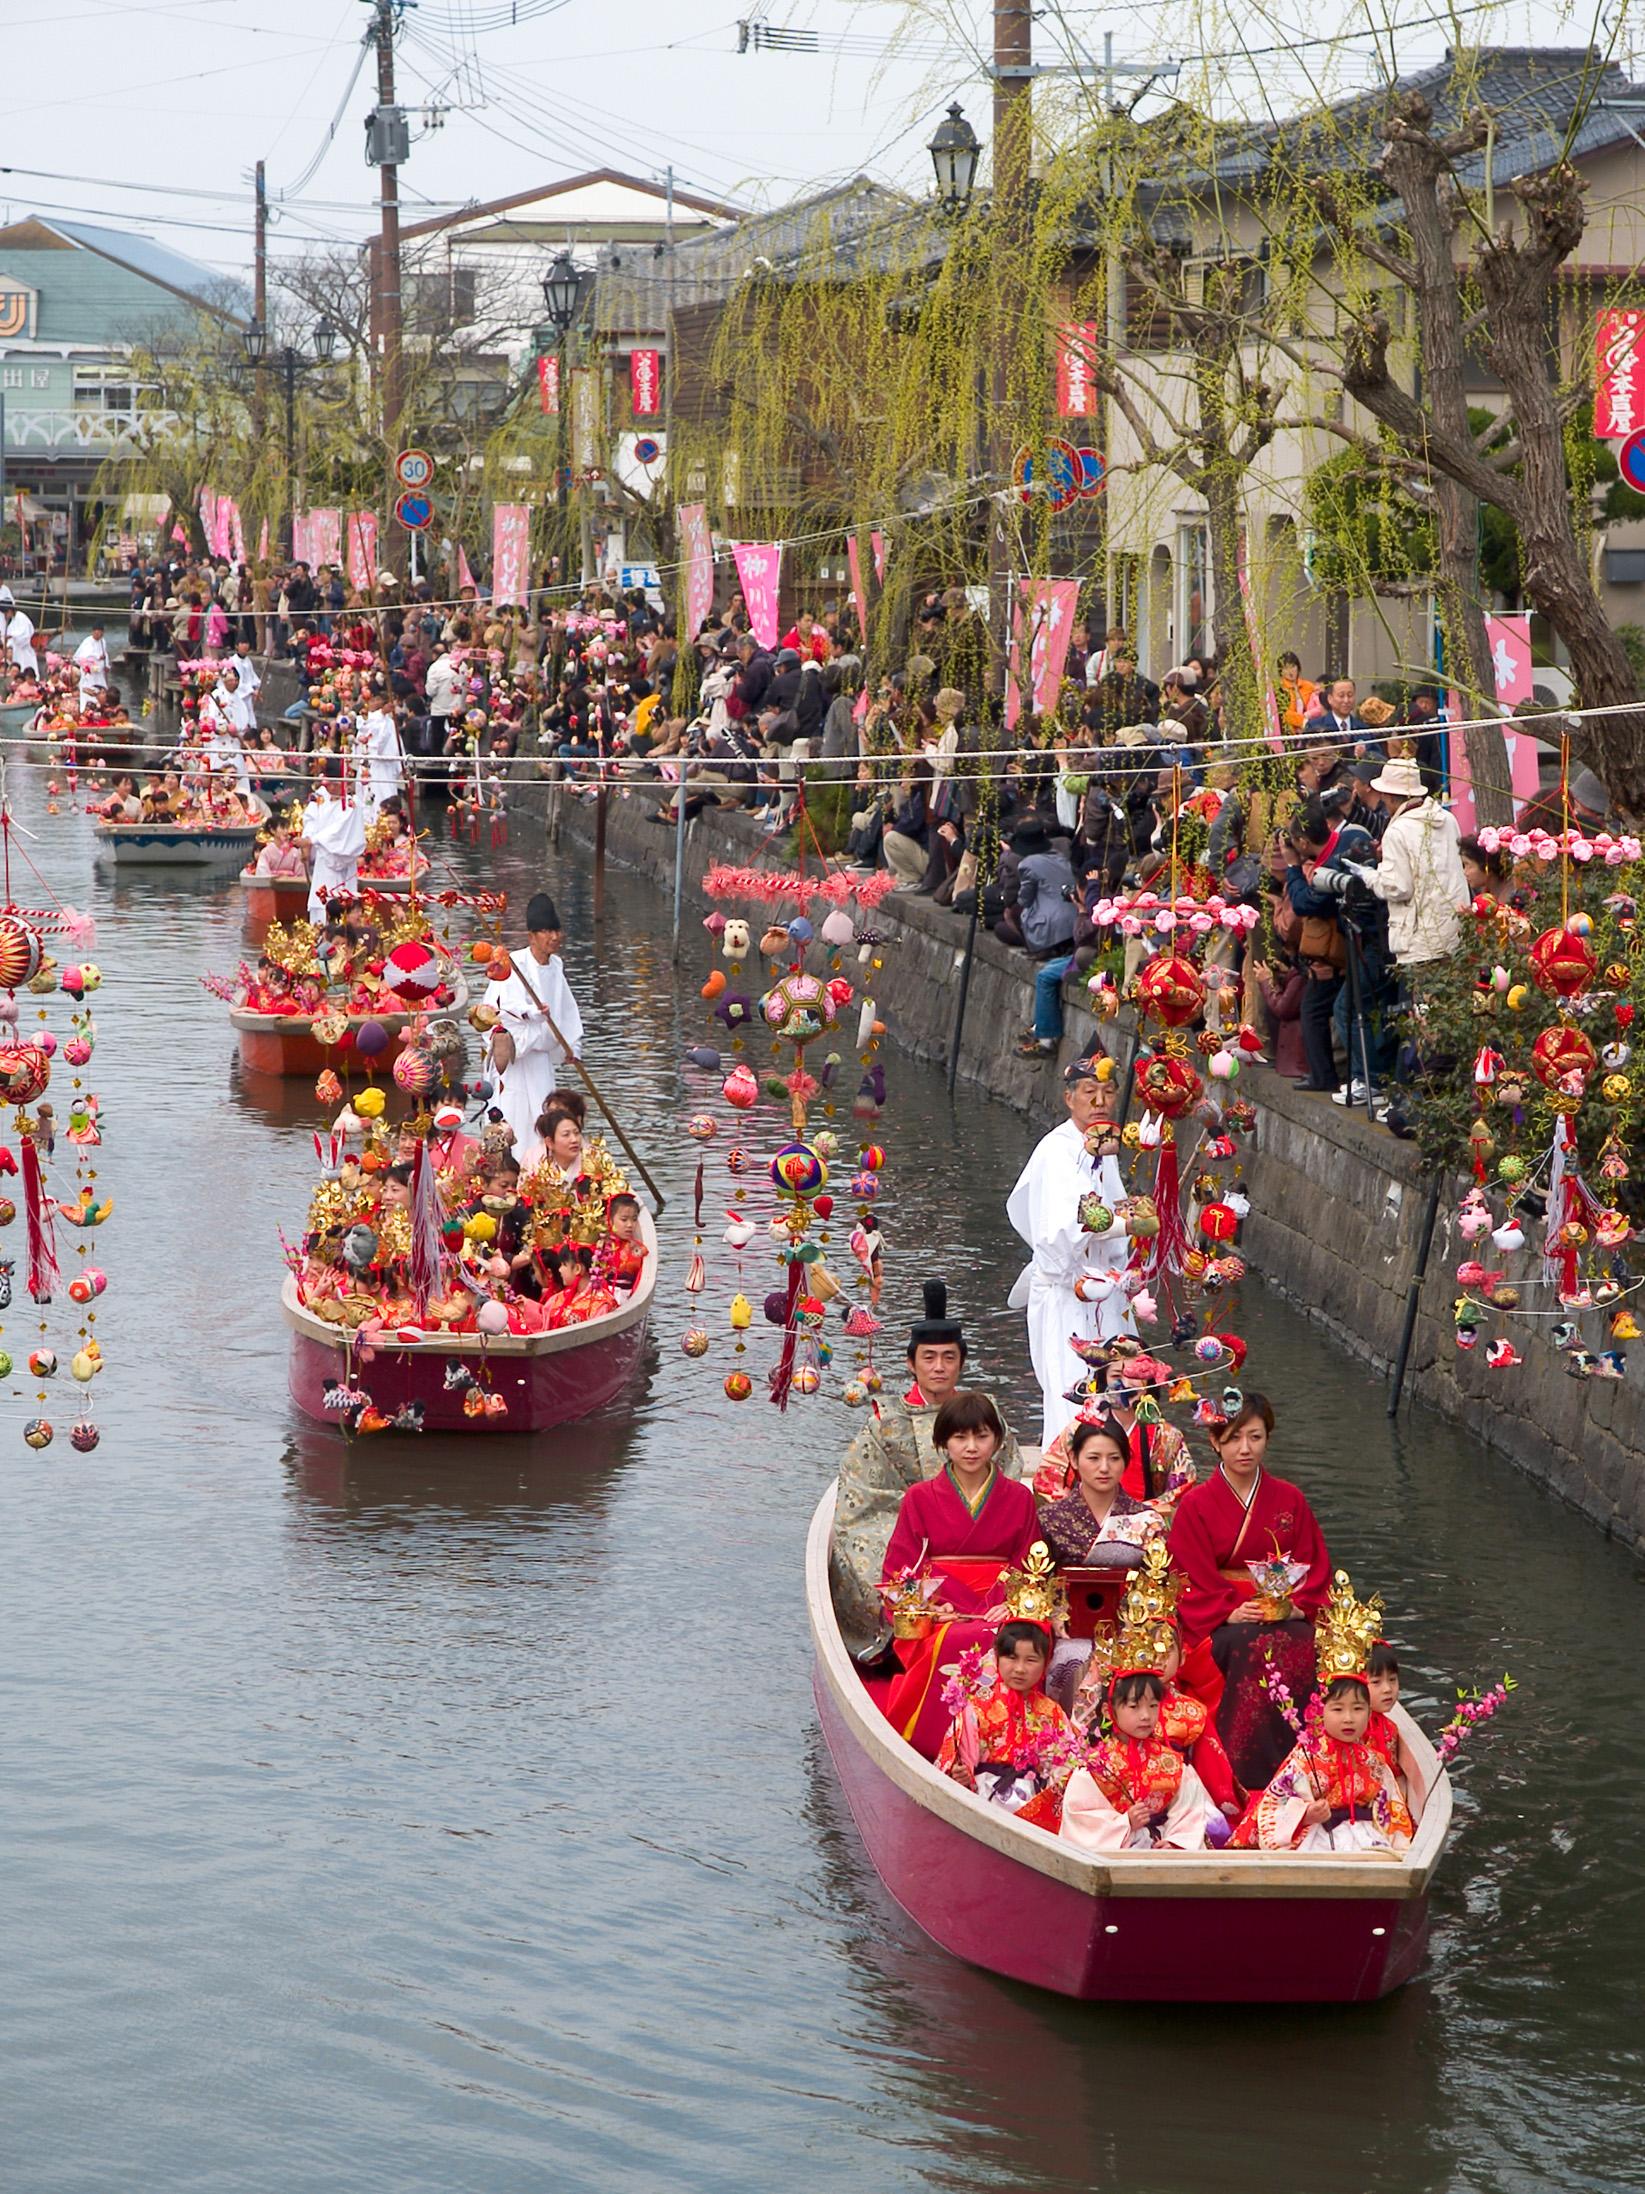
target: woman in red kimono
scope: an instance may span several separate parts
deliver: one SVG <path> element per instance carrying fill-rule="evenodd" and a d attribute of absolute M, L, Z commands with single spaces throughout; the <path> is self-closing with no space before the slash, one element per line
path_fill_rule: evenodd
<path fill-rule="evenodd" d="M 992 1399 L 979 1392 L 961 1389 L 938 1411 L 931 1435 L 944 1463 L 934 1478 L 916 1483 L 904 1494 L 882 1568 L 882 1590 L 893 1587 L 895 1648 L 902 1672 L 893 1678 L 881 1705 L 898 1732 L 928 1759 L 935 1759 L 951 1717 L 943 1702 L 943 1669 L 968 1648 L 991 1646 L 998 1618 L 992 1615 L 1004 1571 L 1021 1567 L 1040 1532 L 1034 1498 L 1025 1483 L 1002 1476 L 993 1460 L 1006 1434 Z"/>
<path fill-rule="evenodd" d="M 1332 1566 L 1308 1501 L 1297 1486 L 1270 1474 L 1263 1465 L 1275 1415 L 1265 1397 L 1251 1392 L 1226 1423 L 1212 1433 L 1220 1466 L 1210 1479 L 1185 1491 L 1178 1506 L 1168 1545 L 1172 1562 L 1189 1580 L 1177 1611 L 1185 1642 L 1184 1682 L 1215 1708 L 1215 1725 L 1239 1782 L 1252 1793 L 1263 1789 L 1293 1746 L 1293 1733 L 1263 1686 L 1271 1670 L 1297 1700 L 1307 1699 L 1314 1685 L 1314 1616 L 1328 1599 Z M 1262 1593 L 1248 1565 L 1287 1560 L 1292 1571 L 1287 1592 Z"/>

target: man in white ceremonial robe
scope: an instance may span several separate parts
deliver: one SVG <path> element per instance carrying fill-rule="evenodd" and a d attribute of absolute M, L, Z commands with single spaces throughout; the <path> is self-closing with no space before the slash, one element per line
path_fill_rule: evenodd
<path fill-rule="evenodd" d="M 326 775 L 316 782 L 304 807 L 301 835 L 311 848 L 310 891 L 307 912 L 312 923 L 324 923 L 330 899 L 359 894 L 359 862 L 365 851 L 366 820 L 359 803 L 346 800 L 340 762 L 333 757 L 326 762 Z"/>
<path fill-rule="evenodd" d="M 497 1082 L 492 1104 L 509 1127 L 520 1164 L 526 1169 L 538 1162 L 544 1147 L 535 1125 L 556 1085 L 559 1066 L 580 1054 L 583 1032 L 581 1016 L 558 956 L 564 934 L 554 902 L 546 892 L 534 893 L 526 909 L 527 944 L 511 955 L 511 972 L 505 980 L 489 984 L 485 1002 L 500 1015 L 488 1038 Z M 550 1016 L 559 1035 L 549 1029 Z"/>
<path fill-rule="evenodd" d="M 1110 1338 L 1136 1330 L 1131 1304 L 1121 1285 L 1130 1247 L 1126 1221 L 1118 1209 L 1126 1193 L 1117 1158 L 1118 1085 L 1097 1072 L 1109 1062 L 1089 1057 L 1072 1063 L 1063 1077 L 1068 1118 L 1040 1140 L 1007 1200 L 1007 1217 L 1032 1254 L 1008 1297 L 1009 1307 L 1026 1310 L 1031 1361 L 1043 1394 L 1042 1446 L 1048 1449 L 1076 1412 L 1065 1396 L 1091 1377 L 1072 1340 Z M 1113 1214 L 1111 1226 L 1099 1233 L 1088 1232 L 1080 1221 L 1080 1199 L 1094 1192 Z"/>
<path fill-rule="evenodd" d="M 206 730 L 205 759 L 213 774 L 233 774 L 239 793 L 250 794 L 253 784 L 245 745 L 248 729 L 248 711 L 238 686 L 237 670 L 231 663 L 226 667 L 201 712 L 202 728 Z M 207 705 L 211 711 L 208 725 Z"/>
<path fill-rule="evenodd" d="M 256 697 L 263 685 L 262 673 L 257 668 L 250 641 L 240 640 L 236 645 L 232 663 L 236 676 L 245 719 L 244 726 L 248 740 L 254 741 L 257 729 L 256 714 Z"/>
<path fill-rule="evenodd" d="M 82 706 L 100 698 L 110 682 L 110 662 L 102 625 L 93 625 L 89 634 L 77 647 L 73 659 L 78 675 L 79 698 Z"/>
<path fill-rule="evenodd" d="M 14 668 L 20 673 L 38 677 L 40 668 L 35 643 L 35 624 L 22 609 L 14 605 L 8 595 L 5 605 L 0 607 L 0 629 L 3 633 L 6 651 Z"/>
<path fill-rule="evenodd" d="M 367 811 L 368 820 L 374 820 L 384 801 L 403 790 L 404 753 L 394 715 L 381 697 L 356 727 L 353 746 L 358 772 L 358 798 Z"/>

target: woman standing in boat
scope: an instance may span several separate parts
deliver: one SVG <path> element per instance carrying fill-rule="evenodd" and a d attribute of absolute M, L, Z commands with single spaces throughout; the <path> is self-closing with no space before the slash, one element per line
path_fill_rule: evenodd
<path fill-rule="evenodd" d="M 1007 1435 L 991 1397 L 962 1388 L 938 1412 L 931 1436 L 944 1461 L 935 1478 L 912 1485 L 904 1495 L 882 1569 L 882 1588 L 893 1602 L 893 1630 L 901 1668 L 883 1699 L 884 1710 L 898 1732 L 928 1759 L 934 1758 L 951 1719 L 943 1704 L 944 1668 L 970 1646 L 988 1648 L 996 1625 L 990 1619 L 1004 1571 L 1021 1567 L 1040 1532 L 1034 1498 L 1028 1486 L 1003 1474 L 995 1461 Z"/>
<path fill-rule="evenodd" d="M 1207 1481 L 1186 1490 L 1178 1506 L 1169 1541 L 1171 1561 L 1189 1580 L 1178 1611 L 1187 1648 L 1183 1677 L 1208 1703 L 1221 1684 L 1215 1724 L 1239 1781 L 1251 1792 L 1265 1787 L 1295 1742 L 1291 1730 L 1264 1687 L 1264 1678 L 1276 1677 L 1299 1702 L 1308 1696 L 1314 1684 L 1314 1618 L 1329 1596 L 1331 1569 L 1327 1550 L 1307 1499 L 1296 1485 L 1272 1475 L 1264 1465 L 1275 1418 L 1267 1399 L 1254 1391 L 1212 1436 L 1220 1466 Z M 1260 1584 L 1252 1569 L 1274 1565 Z"/>

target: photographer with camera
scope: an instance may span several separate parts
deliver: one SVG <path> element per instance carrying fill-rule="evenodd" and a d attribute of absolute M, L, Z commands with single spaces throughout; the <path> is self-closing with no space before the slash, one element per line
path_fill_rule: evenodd
<path fill-rule="evenodd" d="M 1308 977 L 1299 1017 L 1309 1073 L 1301 1088 L 1331 1095 L 1344 1104 L 1370 1100 L 1370 1053 L 1366 1033 L 1366 1006 L 1385 984 L 1385 955 L 1381 946 L 1381 907 L 1363 879 L 1376 858 L 1372 839 L 1362 827 L 1335 819 L 1321 800 L 1310 798 L 1286 839 L 1293 856 L 1286 869 L 1285 893 L 1300 923 L 1296 950 Z M 1333 1021 L 1346 984 L 1348 1068 L 1347 1084 L 1338 1085 L 1332 1043 Z"/>

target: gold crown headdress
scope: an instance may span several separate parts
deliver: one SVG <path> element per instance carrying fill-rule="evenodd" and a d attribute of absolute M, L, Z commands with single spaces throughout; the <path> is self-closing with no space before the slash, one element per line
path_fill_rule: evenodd
<path fill-rule="evenodd" d="M 1383 1601 L 1379 1594 L 1362 1603 L 1356 1597 L 1347 1571 L 1337 1570 L 1333 1577 L 1329 1598 L 1316 1623 L 1316 1659 L 1319 1678 L 1326 1683 L 1341 1677 L 1364 1677 L 1372 1649 L 1383 1634 Z"/>
<path fill-rule="evenodd" d="M 295 976 L 318 974 L 319 968 L 316 950 L 319 933 L 311 923 L 301 919 L 288 926 L 278 921 L 270 924 L 261 947 L 265 958 Z"/>
<path fill-rule="evenodd" d="M 1022 1568 L 1005 1572 L 1001 1579 L 1007 1620 L 1023 1620 L 1050 1627 L 1067 1616 L 1066 1589 L 1044 1541 L 1035 1541 Z"/>
<path fill-rule="evenodd" d="M 1119 1604 L 1112 1666 L 1115 1672 L 1162 1671 L 1171 1648 L 1178 1643 L 1175 1609 L 1186 1579 L 1170 1569 L 1166 1541 L 1156 1538 L 1144 1548 L 1142 1560 Z"/>

